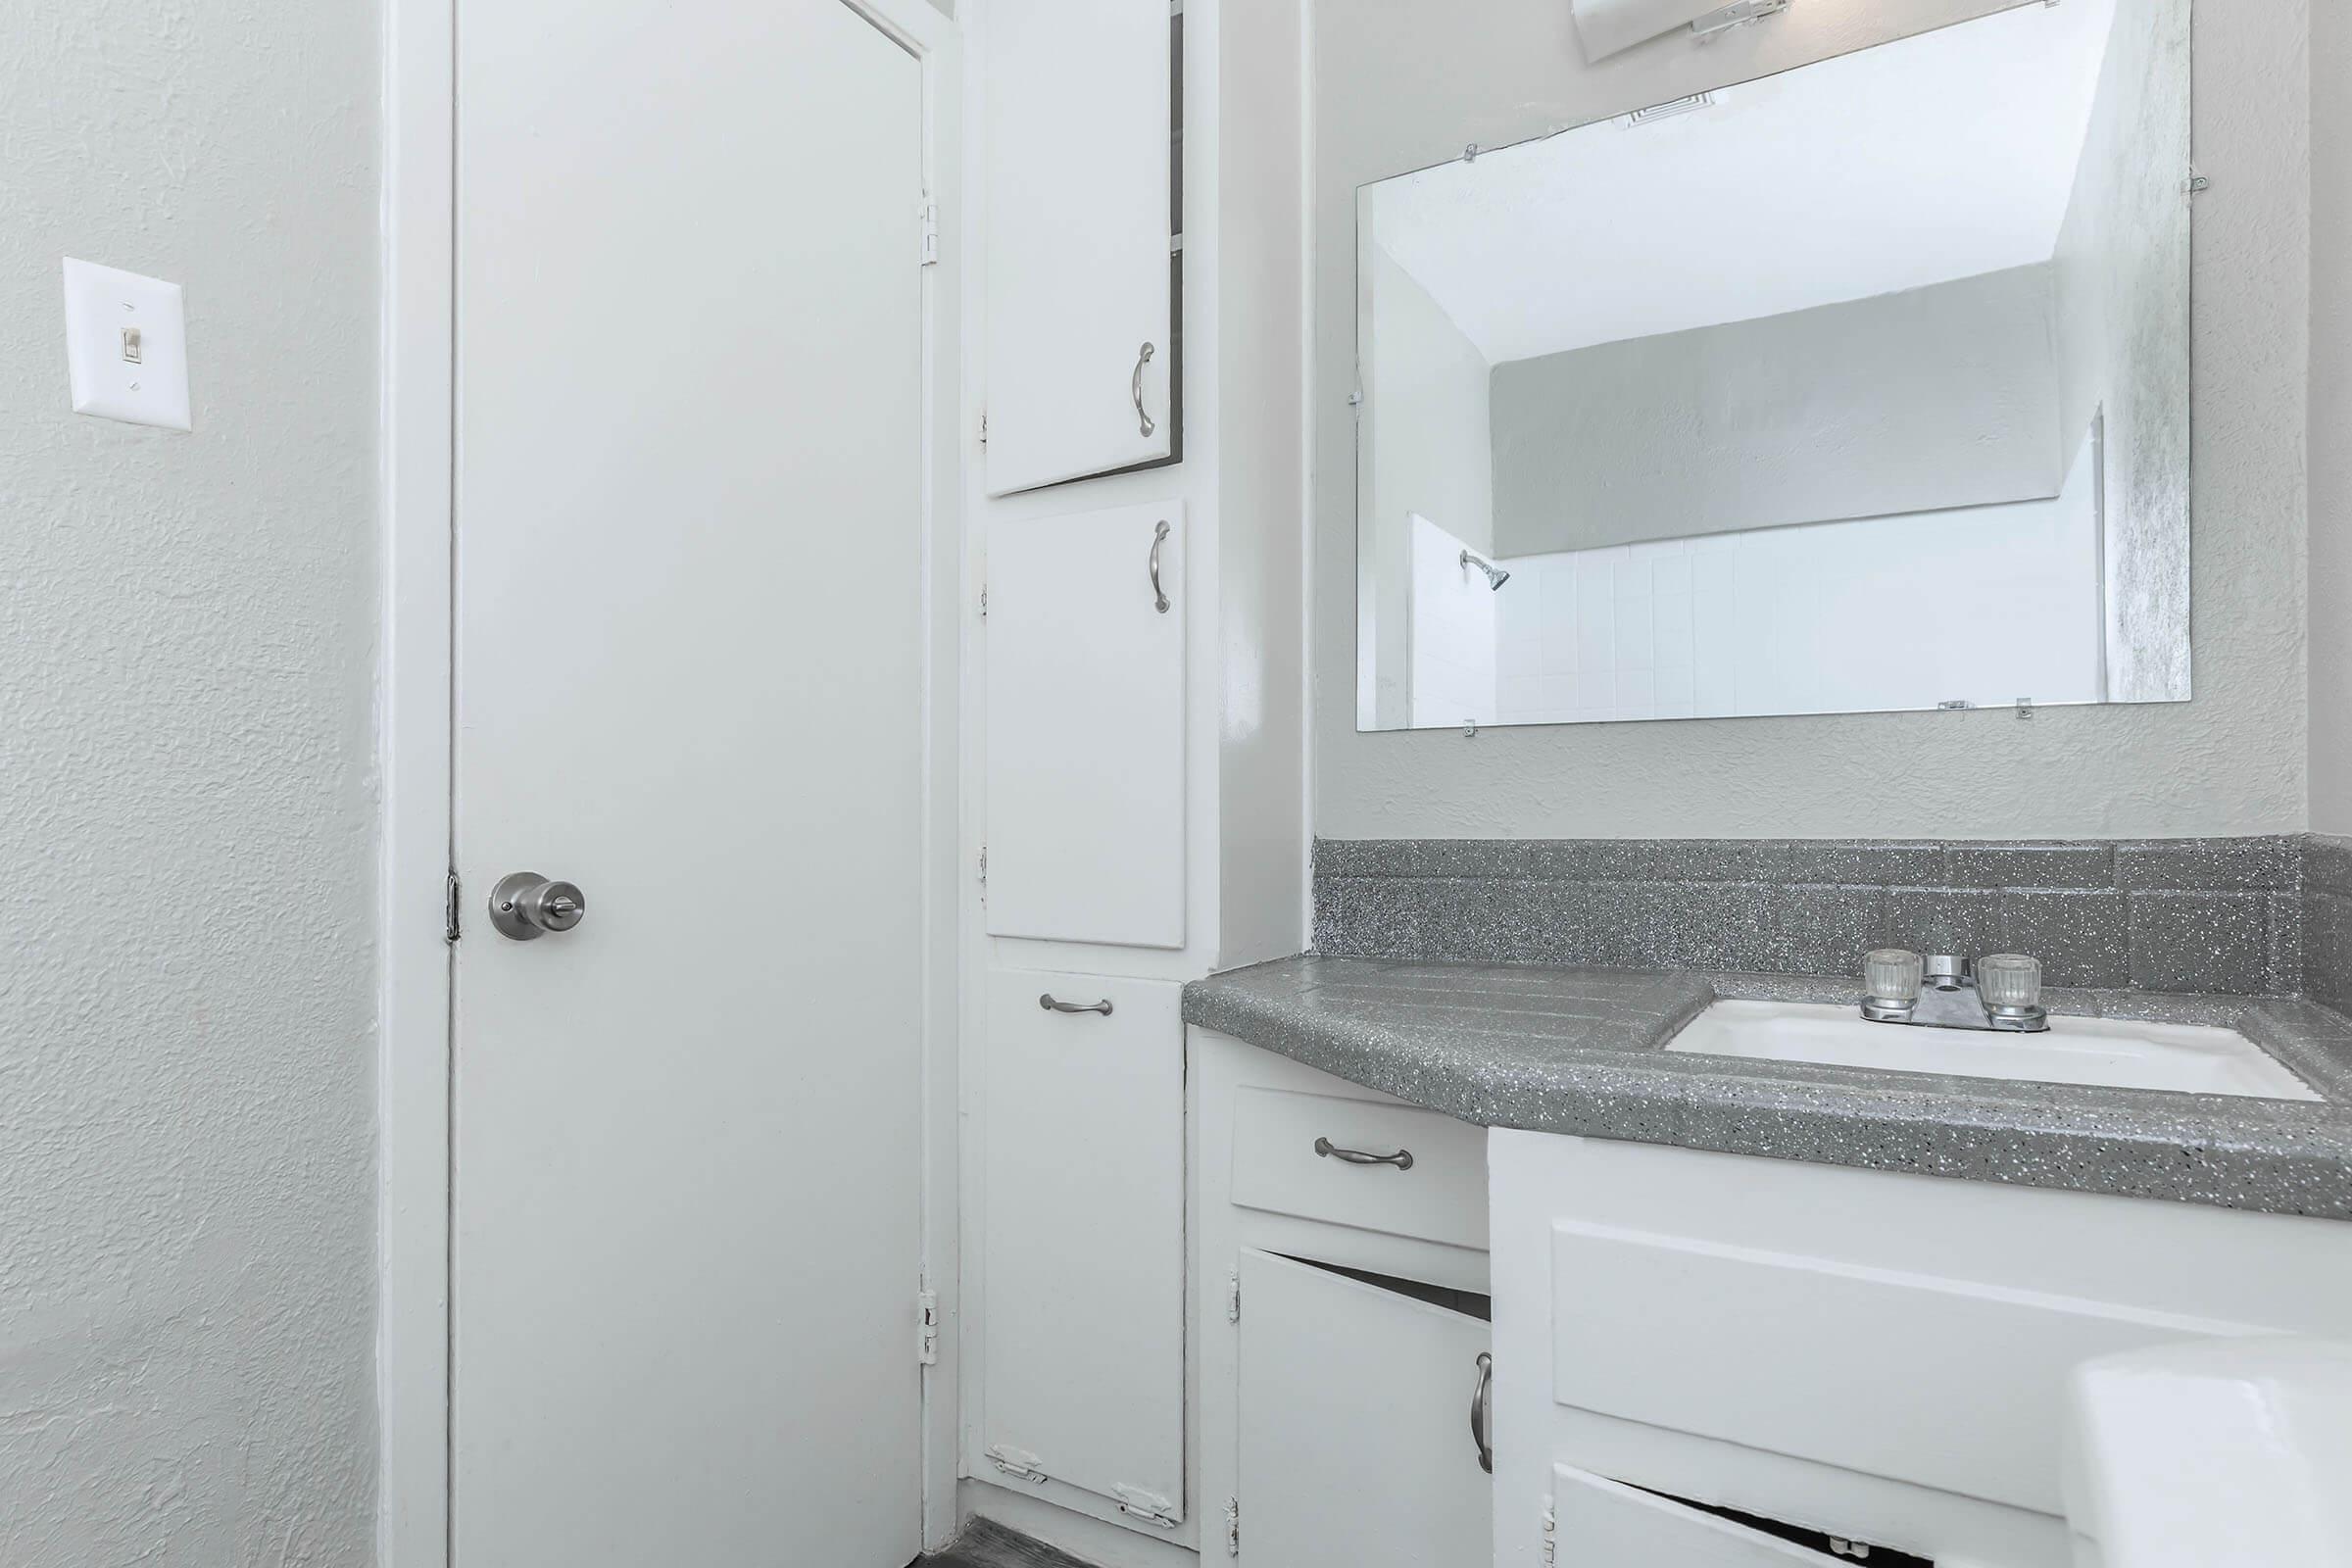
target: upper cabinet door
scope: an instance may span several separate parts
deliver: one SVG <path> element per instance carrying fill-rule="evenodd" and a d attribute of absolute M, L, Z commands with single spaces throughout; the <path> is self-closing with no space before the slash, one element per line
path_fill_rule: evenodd
<path fill-rule="evenodd" d="M 994 0 L 985 13 L 985 143 L 987 489 L 1000 495 L 1169 459 L 1178 451 L 1174 406 L 1172 21 L 1167 0 Z"/>
<path fill-rule="evenodd" d="M 1175 949 L 1185 944 L 1185 513 L 1170 503 L 994 524 L 989 534 L 985 760 L 988 932 L 998 936 Z"/>

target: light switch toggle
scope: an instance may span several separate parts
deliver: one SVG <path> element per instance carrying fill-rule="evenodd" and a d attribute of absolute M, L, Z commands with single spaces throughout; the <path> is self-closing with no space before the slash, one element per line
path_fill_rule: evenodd
<path fill-rule="evenodd" d="M 178 284 L 69 258 L 64 263 L 68 363 L 72 408 L 77 413 L 183 431 L 191 428 L 187 346 L 181 289 Z"/>

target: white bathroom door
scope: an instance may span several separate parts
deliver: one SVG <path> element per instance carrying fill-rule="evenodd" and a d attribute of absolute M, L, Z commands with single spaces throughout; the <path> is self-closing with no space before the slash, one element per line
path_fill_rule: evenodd
<path fill-rule="evenodd" d="M 456 1568 L 903 1567 L 921 1546 L 916 1356 L 923 818 L 919 63 L 837 0 L 602 0 L 595 6 L 459 0 L 457 841 L 464 929 L 456 955 L 452 1479 Z M 493 927 L 492 887 L 517 871 L 576 883 L 586 906 L 574 928 L 518 942 Z"/>

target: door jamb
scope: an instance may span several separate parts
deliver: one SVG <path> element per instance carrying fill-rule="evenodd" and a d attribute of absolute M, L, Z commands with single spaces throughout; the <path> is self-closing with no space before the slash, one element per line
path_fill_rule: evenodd
<path fill-rule="evenodd" d="M 378 1267 L 377 1381 L 379 1408 L 377 1560 L 388 1568 L 450 1568 L 452 953 L 443 935 L 445 877 L 452 862 L 456 120 L 456 0 L 388 0 L 384 22 L 381 382 L 379 426 L 382 618 L 376 745 L 384 825 L 377 865 Z M 921 270 L 924 429 L 921 433 L 924 622 L 926 627 L 921 1254 L 908 1278 L 908 1354 L 915 1353 L 915 1290 L 935 1292 L 940 1313 L 936 1363 L 922 1367 L 922 1543 L 942 1546 L 957 1526 L 957 1169 L 959 613 L 964 566 L 960 520 L 961 66 L 957 26 L 924 0 L 843 0 L 922 65 L 924 198 L 938 206 L 939 261 Z"/>

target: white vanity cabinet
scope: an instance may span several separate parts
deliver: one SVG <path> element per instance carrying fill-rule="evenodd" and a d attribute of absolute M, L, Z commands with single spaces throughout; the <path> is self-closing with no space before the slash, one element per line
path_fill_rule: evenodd
<path fill-rule="evenodd" d="M 997 496 L 1167 460 L 1178 454 L 1173 216 L 1172 17 L 1166 0 L 988 0 L 972 20 L 979 36 L 986 312 L 986 490 Z"/>
<path fill-rule="evenodd" d="M 1205 1556 L 1234 1558 L 1247 1568 L 1463 1568 L 1489 1560 L 1492 1495 L 1472 1419 L 1488 1354 L 1484 1130 L 1363 1089 L 1206 1030 L 1191 1030 L 1200 1359 L 1200 1446 Z M 1222 1508 L 1225 1541 L 1212 1538 Z"/>
<path fill-rule="evenodd" d="M 2352 1316 L 2352 1226 L 2261 1213 L 1499 1130 L 1490 1135 L 1496 1419 L 1495 1563 L 1514 1568 L 1572 1562 L 1593 1568 L 1669 1561 L 1699 1565 L 1814 1560 L 1723 1509 L 1933 1561 L 2003 1568 L 2066 1568 L 2072 1553 L 2059 1512 L 2063 1387 L 2071 1366 L 2101 1353 L 2207 1336 L 2339 1333 Z"/>

